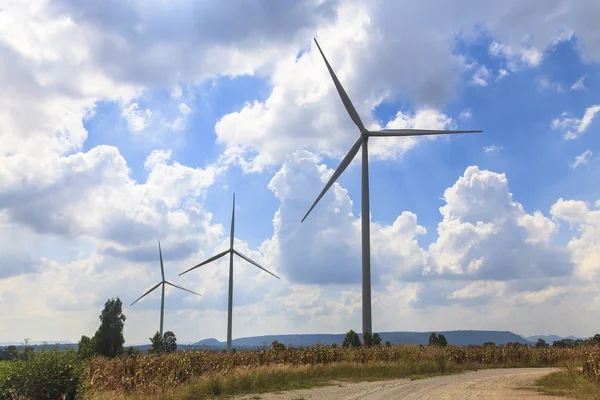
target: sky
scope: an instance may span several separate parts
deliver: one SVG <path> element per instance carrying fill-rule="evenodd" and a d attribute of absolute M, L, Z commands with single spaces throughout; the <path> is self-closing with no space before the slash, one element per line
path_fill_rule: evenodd
<path fill-rule="evenodd" d="M 239 258 L 235 259 L 233 336 L 361 331 L 360 156 L 353 162 L 304 222 L 300 221 L 358 136 L 312 39 L 316 37 L 367 128 L 478 129 L 484 133 L 422 138 L 373 138 L 369 140 L 373 330 L 377 332 L 473 329 L 506 330 L 525 335 L 548 334 L 590 336 L 600 331 L 594 316 L 600 311 L 600 39 L 600 3 L 594 0 L 413 1 L 381 0 L 263 0 L 200 2 L 188 0 L 152 1 L 5 0 L 0 7 L 0 342 L 39 341 L 76 341 L 95 332 L 105 300 L 118 296 L 124 303 L 126 345 L 147 343 L 159 327 L 160 289 L 131 305 L 133 301 L 161 280 L 157 241 L 161 243 L 167 280 L 201 294 L 197 296 L 167 286 L 164 329 L 174 331 L 180 343 L 226 338 L 228 267 L 226 258 L 179 276 L 184 271 L 228 247 L 233 192 L 236 196 L 236 248 L 282 278 L 276 279 Z"/>

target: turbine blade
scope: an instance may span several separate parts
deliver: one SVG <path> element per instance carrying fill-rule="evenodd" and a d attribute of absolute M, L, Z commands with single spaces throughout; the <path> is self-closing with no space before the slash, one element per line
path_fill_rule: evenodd
<path fill-rule="evenodd" d="M 192 291 L 179 286 L 167 281 L 165 281 L 165 283 L 174 287 L 188 292 L 196 295 L 201 296 L 201 295 L 197 293 Z"/>
<path fill-rule="evenodd" d="M 439 135 L 446 134 L 478 133 L 483 131 L 479 130 L 433 130 L 411 129 L 385 129 L 377 131 L 369 131 L 367 136 L 380 137 L 409 136 Z"/>
<path fill-rule="evenodd" d="M 193 267 L 179 274 L 179 276 L 180 276 L 190 271 L 203 265 L 207 264 L 220 258 L 227 254 L 232 250 L 228 249 L 212 257 Z"/>
<path fill-rule="evenodd" d="M 163 282 L 160 282 L 150 289 L 136 300 L 129 306 L 131 306 L 144 297 L 160 286 Z"/>
<path fill-rule="evenodd" d="M 348 113 L 353 121 L 362 132 L 366 130 L 358 114 L 343 87 L 338 79 L 329 63 L 319 45 L 316 39 L 314 40 L 326 64 L 328 70 L 333 80 L 340 97 Z"/>
<path fill-rule="evenodd" d="M 159 248 L 160 264 L 161 268 L 162 280 L 165 281 L 164 267 L 163 262 L 162 253 L 160 244 L 160 240 L 158 243 Z"/>
<path fill-rule="evenodd" d="M 230 248 L 233 249 L 234 238 L 234 234 L 235 214 L 235 192 L 233 195 L 232 220 L 230 234 Z"/>
<path fill-rule="evenodd" d="M 248 262 L 259 268 L 273 276 L 279 279 L 280 279 L 278 276 L 272 273 L 264 268 L 254 261 L 252 260 L 248 257 L 242 254 L 236 250 L 233 250 L 235 254 L 242 258 Z"/>
<path fill-rule="evenodd" d="M 354 157 L 357 153 L 364 139 L 362 135 L 355 143 L 351 148 L 335 171 L 330 179 L 327 183 L 324 188 L 308 211 L 304 217 L 301 222 L 303 222 L 319 201 L 333 184 L 349 165 Z"/>

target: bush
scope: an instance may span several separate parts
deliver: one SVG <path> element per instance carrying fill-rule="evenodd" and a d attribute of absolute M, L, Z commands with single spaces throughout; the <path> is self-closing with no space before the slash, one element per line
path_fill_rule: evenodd
<path fill-rule="evenodd" d="M 55 348 L 49 350 L 43 347 L 39 351 L 34 353 L 29 360 L 18 360 L 6 362 L 0 371 L 0 397 L 5 398 L 18 397 L 38 399 L 56 399 L 63 395 L 67 398 L 74 398 L 80 383 L 82 372 L 82 367 L 78 360 L 77 353 L 73 348 L 62 350 Z"/>

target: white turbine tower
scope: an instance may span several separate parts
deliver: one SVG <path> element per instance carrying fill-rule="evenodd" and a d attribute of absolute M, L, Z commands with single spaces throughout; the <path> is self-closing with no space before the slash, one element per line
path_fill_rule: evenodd
<path fill-rule="evenodd" d="M 172 283 L 165 280 L 164 268 L 161 247 L 159 241 L 158 243 L 159 248 L 160 264 L 162 277 L 162 281 L 150 289 L 136 300 L 129 306 L 133 306 L 136 302 L 140 300 L 144 297 L 149 294 L 161 285 L 162 285 L 161 307 L 160 320 L 160 332 L 161 338 L 163 335 L 164 309 L 165 285 L 166 284 L 193 294 L 200 296 L 201 295 L 192 291 L 176 285 Z"/>
<path fill-rule="evenodd" d="M 233 203 L 232 218 L 230 234 L 230 248 L 222 252 L 179 274 L 180 276 L 192 270 L 216 260 L 228 254 L 230 255 L 229 278 L 228 303 L 228 314 L 227 337 L 227 352 L 231 352 L 232 342 L 232 314 L 233 292 L 233 255 L 235 254 L 250 263 L 273 276 L 280 279 L 278 276 L 270 272 L 248 257 L 234 249 L 234 241 L 235 207 L 235 192 L 233 195 Z"/>
<path fill-rule="evenodd" d="M 314 39 L 344 105 L 350 117 L 359 129 L 360 136 L 343 159 L 319 195 L 302 220 L 303 222 L 322 197 L 349 165 L 362 146 L 362 208 L 361 212 L 362 236 L 362 317 L 363 333 L 372 333 L 371 296 L 370 253 L 370 217 L 368 163 L 368 138 L 374 137 L 419 136 L 428 135 L 451 134 L 483 132 L 479 130 L 432 130 L 410 129 L 385 129 L 374 131 L 370 131 L 366 129 L 352 103 L 327 60 L 316 39 Z"/>

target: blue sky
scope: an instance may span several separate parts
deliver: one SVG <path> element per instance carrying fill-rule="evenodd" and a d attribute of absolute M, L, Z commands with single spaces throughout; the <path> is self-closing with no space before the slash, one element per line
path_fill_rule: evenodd
<path fill-rule="evenodd" d="M 1 133 L 0 168 L 4 189 L 0 195 L 0 238 L 19 238 L 19 245 L 0 251 L 0 303 L 16 305 L 0 315 L 19 329 L 0 331 L 0 341 L 78 339 L 81 334 L 92 334 L 104 300 L 119 295 L 127 306 L 158 280 L 156 240 L 162 241 L 171 281 L 202 293 L 199 299 L 176 292 L 168 292 L 166 324 L 186 341 L 225 336 L 226 263 L 222 262 L 180 277 L 176 275 L 222 249 L 228 240 L 232 193 L 236 193 L 236 242 L 240 249 L 283 278 L 276 282 L 240 260 L 236 265 L 234 337 L 257 334 L 308 332 L 340 332 L 360 328 L 360 160 L 350 166 L 303 224 L 299 221 L 358 136 L 311 38 L 318 40 L 366 125 L 434 129 L 482 129 L 483 133 L 432 139 L 369 139 L 375 330 L 501 329 L 526 334 L 593 335 L 596 331 L 585 315 L 600 308 L 597 272 L 600 268 L 600 221 L 598 214 L 600 161 L 598 109 L 600 47 L 597 28 L 585 23 L 589 15 L 600 15 L 598 5 L 563 0 L 533 5 L 527 0 L 490 3 L 488 8 L 464 0 L 468 13 L 441 3 L 439 16 L 416 4 L 330 0 L 322 4 L 304 0 L 288 10 L 270 9 L 267 2 L 255 2 L 251 20 L 241 20 L 239 30 L 189 38 L 195 16 L 176 21 L 191 5 L 184 1 L 146 13 L 135 0 L 105 7 L 96 15 L 77 2 L 35 0 L 36 7 L 9 6 L 2 14 L 0 49 L 15 62 L 1 65 L 7 94 L 0 95 L 5 130 Z M 127 310 L 126 341 L 143 342 L 156 330 L 158 291 Z M 204 10 L 216 23 L 241 17 L 225 2 Z M 388 16 L 400 13 L 406 16 L 406 26 L 398 27 Z M 415 29 L 425 15 L 433 21 L 428 32 Z M 522 21 L 524 8 L 537 23 Z M 161 35 L 165 26 L 172 26 L 172 35 Z M 35 21 L 37 31 L 22 22 Z M 411 327 L 395 322 L 410 319 Z"/>

